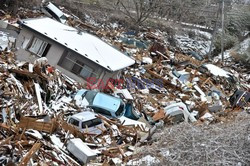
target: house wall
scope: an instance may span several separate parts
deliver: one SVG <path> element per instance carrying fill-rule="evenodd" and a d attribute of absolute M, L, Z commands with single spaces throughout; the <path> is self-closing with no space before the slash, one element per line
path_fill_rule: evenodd
<path fill-rule="evenodd" d="M 97 80 L 101 80 L 102 82 L 106 84 L 106 83 L 109 78 L 113 78 L 116 79 L 118 74 L 120 73 L 119 71 L 115 72 L 110 72 L 105 69 L 99 65 L 93 62 L 74 52 L 69 50 L 65 47 L 51 40 L 40 34 L 25 28 L 23 28 L 20 33 L 17 39 L 16 45 L 17 49 L 16 53 L 17 57 L 18 60 L 25 61 L 33 62 L 40 57 L 32 53 L 27 49 L 31 44 L 32 40 L 34 36 L 50 44 L 51 46 L 49 50 L 46 55 L 46 57 L 48 60 L 49 64 L 60 70 L 62 73 L 75 80 L 81 83 L 86 83 L 86 80 L 68 70 L 72 69 L 72 63 L 67 62 L 67 65 L 62 65 L 62 63 L 61 59 L 64 59 L 67 54 L 69 53 L 71 54 L 70 59 L 71 61 L 75 61 L 77 59 L 81 59 L 82 62 L 95 70 L 94 72 L 98 74 Z M 94 75 L 90 77 L 95 77 L 95 75 Z"/>
<path fill-rule="evenodd" d="M 37 37 L 42 40 L 50 44 L 51 46 L 46 56 L 49 61 L 49 64 L 53 66 L 56 66 L 59 60 L 65 49 L 66 48 L 62 46 L 37 33 L 31 31 L 27 29 L 23 28 L 18 36 L 16 44 L 17 50 L 16 55 L 17 53 L 17 59 L 20 60 L 26 61 L 33 62 L 40 57 L 30 52 L 27 48 L 31 43 L 33 36 Z M 30 41 L 26 44 L 25 40 L 26 40 Z"/>

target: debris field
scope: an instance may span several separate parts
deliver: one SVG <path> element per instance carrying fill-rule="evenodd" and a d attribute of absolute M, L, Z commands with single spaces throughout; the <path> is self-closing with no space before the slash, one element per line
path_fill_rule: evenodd
<path fill-rule="evenodd" d="M 97 36 L 134 59 L 135 64 L 123 70 L 119 81 L 115 80 L 111 81 L 104 87 L 94 87 L 73 80 L 57 69 L 49 65 L 44 57 L 37 59 L 34 63 L 16 60 L 14 42 L 11 40 L 0 49 L 0 139 L 0 165 L 12 164 L 27 165 L 80 165 L 84 164 L 95 165 L 112 165 L 125 164 L 132 160 L 136 152 L 136 148 L 146 146 L 152 143 L 151 138 L 158 128 L 162 127 L 167 128 L 178 123 L 189 123 L 193 125 L 221 123 L 229 122 L 236 117 L 239 112 L 250 111 L 250 72 L 243 66 L 231 60 L 224 63 L 214 62 L 208 59 L 203 55 L 207 48 L 206 42 L 191 43 L 192 47 L 185 47 L 188 39 L 178 36 L 178 42 L 185 41 L 177 46 L 171 46 L 168 40 L 169 34 L 160 30 L 153 30 L 149 28 L 143 28 L 136 32 L 111 23 L 100 26 L 74 18 L 68 19 L 65 24 L 83 29 Z M 67 122 L 70 116 L 85 111 L 95 112 L 90 107 L 82 107 L 79 101 L 75 100 L 75 96 L 80 89 L 91 89 L 95 91 L 100 91 L 108 95 L 121 98 L 124 103 L 131 103 L 134 114 L 139 115 L 127 122 L 121 118 L 116 118 L 105 116 L 101 113 L 96 113 L 96 118 L 100 119 L 104 127 L 97 127 L 101 133 L 90 133 L 87 126 L 84 131 Z M 24 9 L 19 9 L 19 18 L 44 17 L 44 14 Z M 2 11 L 0 15 L 0 20 L 14 26 L 18 19 L 10 16 Z M 117 93 L 122 90 L 126 92 L 130 98 L 120 97 Z M 7 37 L 0 31 L 0 36 Z"/>

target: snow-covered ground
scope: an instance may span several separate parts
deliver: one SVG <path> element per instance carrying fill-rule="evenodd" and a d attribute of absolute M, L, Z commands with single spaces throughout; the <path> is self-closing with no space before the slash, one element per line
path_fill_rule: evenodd
<path fill-rule="evenodd" d="M 195 34 L 193 38 L 191 38 L 186 34 L 176 35 L 176 39 L 178 47 L 184 52 L 188 53 L 188 52 L 192 51 L 196 52 L 200 55 L 202 56 L 207 54 L 208 53 L 210 48 L 211 42 L 210 40 L 212 36 L 210 33 L 201 31 L 197 29 L 185 29 L 186 32 L 191 31 Z"/>
<path fill-rule="evenodd" d="M 242 54 L 246 53 L 247 50 L 250 46 L 250 38 L 248 38 L 246 39 L 239 44 L 239 46 L 236 46 L 228 50 L 225 50 L 224 53 L 224 59 L 227 59 L 231 57 L 230 54 L 230 52 L 235 51 L 237 51 L 237 53 Z M 221 54 L 219 54 L 214 60 L 215 62 L 221 60 Z"/>
<path fill-rule="evenodd" d="M 238 51 L 237 52 L 241 54 L 245 53 L 246 51 L 250 46 L 250 38 L 245 39 L 243 42 L 240 43 L 240 47 Z"/>

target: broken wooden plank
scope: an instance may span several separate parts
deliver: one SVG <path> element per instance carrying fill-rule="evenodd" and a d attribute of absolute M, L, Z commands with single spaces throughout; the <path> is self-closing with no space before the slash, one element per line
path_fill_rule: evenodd
<path fill-rule="evenodd" d="M 27 70 L 25 70 L 11 69 L 7 70 L 12 73 L 16 73 L 17 75 L 24 76 L 34 79 L 36 79 L 40 78 L 44 80 L 46 80 L 48 79 L 37 74 L 32 73 Z"/>
<path fill-rule="evenodd" d="M 53 122 L 41 122 L 35 121 L 38 119 L 27 117 L 21 117 L 20 122 L 16 125 L 20 128 L 25 129 L 32 129 L 44 132 L 51 133 L 54 131 L 55 127 L 56 126 L 52 124 L 55 122 L 51 121 Z"/>
<path fill-rule="evenodd" d="M 0 146 L 5 145 L 3 144 L 9 143 L 9 141 L 15 136 L 13 135 L 5 139 L 0 141 Z"/>
<path fill-rule="evenodd" d="M 153 117 L 152 117 L 154 121 L 157 121 L 165 118 L 166 117 L 164 109 L 160 109 L 158 112 L 157 111 Z"/>
<path fill-rule="evenodd" d="M 41 143 L 35 143 L 29 151 L 22 160 L 19 165 L 20 166 L 27 166 L 27 165 L 30 160 L 35 154 L 39 149 L 41 147 Z"/>
<path fill-rule="evenodd" d="M 171 88 L 175 88 L 180 91 L 181 91 L 183 90 L 179 87 L 172 84 L 171 81 L 168 80 L 162 77 L 162 76 L 155 72 L 149 69 L 146 69 L 148 73 L 157 78 L 162 80 L 165 85 L 171 87 Z"/>

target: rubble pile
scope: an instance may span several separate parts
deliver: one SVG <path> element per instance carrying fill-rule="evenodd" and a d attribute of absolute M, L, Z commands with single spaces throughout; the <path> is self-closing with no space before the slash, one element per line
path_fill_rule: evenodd
<path fill-rule="evenodd" d="M 106 31 L 109 33 L 98 32 L 102 37 L 106 37 L 106 40 L 115 45 L 119 45 L 119 48 L 132 56 L 136 59 L 136 64 L 125 71 L 123 77 L 126 82 L 123 87 L 129 89 L 134 98 L 141 102 L 137 106 L 138 110 L 145 111 L 149 116 L 153 117 L 155 114 L 171 104 L 181 102 L 186 104 L 190 112 L 194 113 L 199 121 L 222 121 L 227 119 L 227 116 L 233 112 L 232 107 L 229 102 L 229 97 L 232 96 L 237 89 L 248 91 L 250 87 L 249 84 L 249 72 L 243 69 L 234 61 L 227 62 L 225 66 L 225 70 L 220 67 L 220 63 L 210 62 L 206 59 L 202 60 L 197 57 L 183 53 L 177 46 L 174 50 L 165 39 L 167 38 L 167 34 L 158 30 L 153 31 L 151 30 L 144 31 L 131 35 L 126 35 L 126 31 L 121 30 Z M 147 41 L 148 47 L 139 47 L 136 45 L 136 41 Z M 133 41 L 132 44 L 118 40 L 125 36 Z M 160 119 L 164 119 L 164 116 Z"/>
<path fill-rule="evenodd" d="M 135 59 L 136 63 L 124 70 L 121 77 L 123 81 L 113 82 L 109 89 L 104 88 L 104 92 L 110 96 L 118 97 L 119 90 L 123 89 L 130 98 L 120 97 L 124 103 L 132 104 L 133 112 L 128 115 L 127 121 L 120 118 L 115 118 L 111 116 L 104 116 L 100 112 L 94 116 L 101 121 L 103 127 L 98 127 L 99 123 L 93 121 L 90 125 L 82 126 L 83 130 L 69 122 L 69 118 L 81 112 L 95 112 L 89 107 L 81 107 L 74 98 L 79 90 L 91 87 L 76 82 L 48 64 L 48 60 L 44 57 L 38 59 L 33 63 L 16 61 L 15 53 L 7 49 L 0 52 L 0 108 L 1 112 L 0 135 L 0 164 L 5 165 L 13 163 L 37 165 L 79 165 L 89 163 L 96 165 L 100 164 L 115 165 L 128 162 L 133 159 L 137 147 L 142 147 L 152 143 L 151 138 L 158 128 L 171 126 L 184 121 L 194 125 L 230 122 L 237 114 L 250 108 L 250 78 L 249 71 L 242 69 L 235 61 L 227 61 L 226 65 L 216 62 L 212 62 L 204 58 L 208 46 L 206 42 L 198 42 L 177 36 L 178 46 L 172 46 L 169 40 L 171 34 L 158 30 L 153 30 L 149 28 L 143 28 L 138 31 L 130 31 L 116 24 L 104 25 L 99 28 L 87 22 L 82 22 L 78 19 L 71 17 L 65 22 L 58 20 L 62 23 L 78 27 L 79 31 L 87 29 L 129 56 Z M 41 16 L 38 12 L 34 14 L 22 9 L 26 18 Z M 5 15 L 0 18 L 11 22 L 18 19 Z M 100 132 L 95 134 L 90 131 L 93 123 Z M 101 91 L 97 86 L 95 91 Z"/>
<path fill-rule="evenodd" d="M 88 150 L 93 154 L 94 158 L 98 155 L 101 155 L 97 162 L 108 162 L 112 159 L 121 157 L 122 161 L 126 162 L 132 154 L 135 145 L 145 141 L 150 137 L 153 131 L 149 132 L 149 128 L 145 126 L 125 126 L 121 121 L 109 119 L 101 115 L 97 115 L 105 123 L 105 129 L 101 129 L 102 133 L 98 135 L 80 132 L 77 128 L 65 122 L 69 116 L 82 110 L 72 101 L 72 94 L 82 86 L 65 78 L 58 70 L 55 70 L 48 65 L 45 58 L 38 59 L 34 64 L 18 62 L 14 60 L 14 53 L 3 51 L 0 57 L 0 70 L 1 80 L 0 78 L 1 88 L 0 90 L 1 100 L 0 106 L 1 110 L 1 123 L 0 127 L 1 133 L 1 156 L 0 160 L 1 164 L 19 163 L 25 166 L 30 161 L 34 164 L 49 164 L 52 160 L 54 164 L 63 164 L 78 165 L 82 162 L 87 162 L 91 156 L 87 156 L 85 160 L 79 160 L 71 158 L 69 152 L 65 144 L 68 140 L 73 142 L 71 146 L 74 151 L 81 143 L 86 149 L 80 149 L 84 154 L 89 145 L 92 149 Z M 78 142 L 75 147 L 73 139 Z M 35 153 L 37 154 L 35 158 L 31 159 Z"/>

